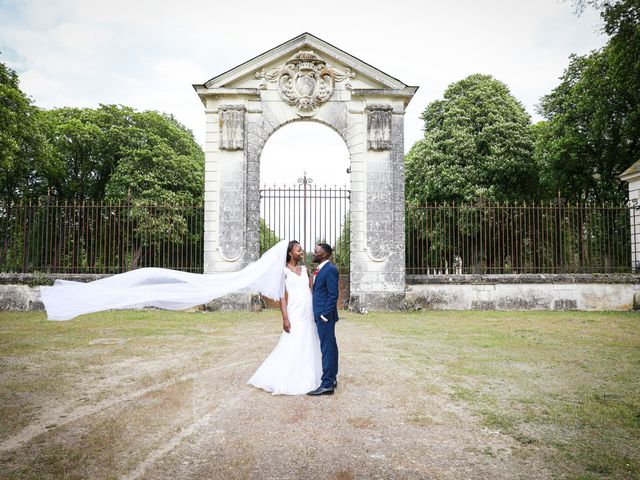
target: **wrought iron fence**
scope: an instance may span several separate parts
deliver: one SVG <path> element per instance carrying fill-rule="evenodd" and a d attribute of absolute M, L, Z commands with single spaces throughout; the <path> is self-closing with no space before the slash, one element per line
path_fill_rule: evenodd
<path fill-rule="evenodd" d="M 260 207 L 261 225 L 261 254 L 281 239 L 297 239 L 306 253 L 308 261 L 315 244 L 321 242 L 330 244 L 334 249 L 334 260 L 341 273 L 347 273 L 349 269 L 350 216 L 349 211 L 350 191 L 345 188 L 335 187 L 320 187 L 313 185 L 313 180 L 305 175 L 297 181 L 299 185 L 278 187 L 263 187 L 260 191 L 261 202 Z"/>
<path fill-rule="evenodd" d="M 559 199 L 555 202 L 540 204 L 500 205 L 485 203 L 468 204 L 406 205 L 406 266 L 408 274 L 473 274 L 492 273 L 496 274 L 519 273 L 631 273 L 630 217 L 629 206 L 569 204 Z"/>
<path fill-rule="evenodd" d="M 406 205 L 406 266 L 408 274 L 531 273 L 627 273 L 632 271 L 631 244 L 631 224 L 629 207 L 606 205 L 574 205 L 559 202 L 552 204 L 522 205 Z M 195 272 L 202 272 L 204 211 L 202 205 L 150 205 L 70 203 L 50 202 L 36 205 L 26 204 L 0 205 L 0 272 L 88 273 L 116 273 L 140 267 L 155 266 Z M 318 188 L 302 184 L 293 188 L 266 188 L 261 191 L 261 251 L 265 250 L 281 239 L 299 239 L 309 253 L 316 241 L 325 241 L 335 247 L 335 260 L 343 274 L 349 271 L 349 191 L 341 188 Z"/>
<path fill-rule="evenodd" d="M 0 205 L 0 271 L 9 272 L 84 273 L 116 273 L 140 267 L 161 267 L 201 273 L 203 260 L 203 207 L 199 205 L 169 205 L 60 203 L 55 201 L 37 205 L 27 204 Z"/>

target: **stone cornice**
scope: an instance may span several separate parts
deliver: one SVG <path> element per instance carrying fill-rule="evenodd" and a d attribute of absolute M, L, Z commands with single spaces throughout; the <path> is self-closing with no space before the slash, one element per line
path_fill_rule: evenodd
<path fill-rule="evenodd" d="M 619 176 L 620 179 L 628 182 L 635 179 L 640 177 L 640 161 L 638 161 L 633 164 Z"/>
<path fill-rule="evenodd" d="M 413 97 L 419 87 L 406 87 L 402 89 L 361 89 L 355 88 L 351 91 L 353 96 L 379 96 L 402 97 Z"/>
<path fill-rule="evenodd" d="M 203 104 L 207 98 L 216 97 L 235 96 L 260 97 L 260 90 L 256 88 L 208 88 L 203 85 L 193 85 Z"/>

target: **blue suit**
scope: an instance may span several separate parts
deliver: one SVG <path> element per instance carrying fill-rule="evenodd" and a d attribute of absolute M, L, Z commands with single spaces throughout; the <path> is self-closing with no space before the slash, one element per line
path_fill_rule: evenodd
<path fill-rule="evenodd" d="M 335 325 L 339 318 L 337 309 L 338 293 L 338 281 L 339 277 L 337 267 L 328 261 L 320 270 L 316 276 L 313 285 L 313 312 L 320 340 L 323 370 L 321 388 L 333 388 L 338 371 L 338 348 L 335 333 Z M 321 315 L 327 320 L 322 320 Z"/>

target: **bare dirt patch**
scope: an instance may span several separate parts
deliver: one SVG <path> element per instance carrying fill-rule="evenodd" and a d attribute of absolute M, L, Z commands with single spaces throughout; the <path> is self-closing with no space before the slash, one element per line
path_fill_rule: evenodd
<path fill-rule="evenodd" d="M 34 395 L 29 415 L 18 417 L 7 434 L 0 438 L 0 478 L 39 478 L 214 479 L 381 478 L 416 479 L 556 478 L 556 471 L 546 463 L 543 448 L 535 442 L 527 443 L 489 427 L 443 379 L 441 367 L 416 364 L 402 344 L 411 338 L 391 334 L 346 315 L 337 327 L 340 356 L 339 387 L 333 397 L 274 396 L 245 384 L 277 342 L 279 322 L 276 312 L 227 316 L 216 314 L 170 314 L 174 324 L 162 331 L 131 333 L 106 332 L 84 318 L 87 329 L 96 328 L 94 336 L 84 331 L 82 339 L 50 353 L 59 364 L 47 374 L 64 376 L 64 356 L 86 366 L 69 374 L 56 396 Z M 48 359 L 28 352 L 3 364 L 2 379 L 15 374 L 21 366 Z M 146 312 L 142 318 L 149 325 L 163 324 L 165 313 Z M 109 313 L 91 318 L 107 319 Z"/>

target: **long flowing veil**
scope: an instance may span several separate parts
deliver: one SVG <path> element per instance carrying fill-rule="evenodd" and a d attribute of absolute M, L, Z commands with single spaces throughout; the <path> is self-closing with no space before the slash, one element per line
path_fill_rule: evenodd
<path fill-rule="evenodd" d="M 114 309 L 142 308 L 150 306 L 164 309 L 179 310 L 203 304 L 230 293 L 243 292 L 259 293 L 276 300 L 284 296 L 284 271 L 288 241 L 283 240 L 264 253 L 260 259 L 239 271 L 219 274 L 197 274 L 159 268 L 142 268 L 86 283 L 61 280 L 56 280 L 53 286 L 40 287 L 40 295 L 49 320 L 68 320 L 82 314 Z"/>

